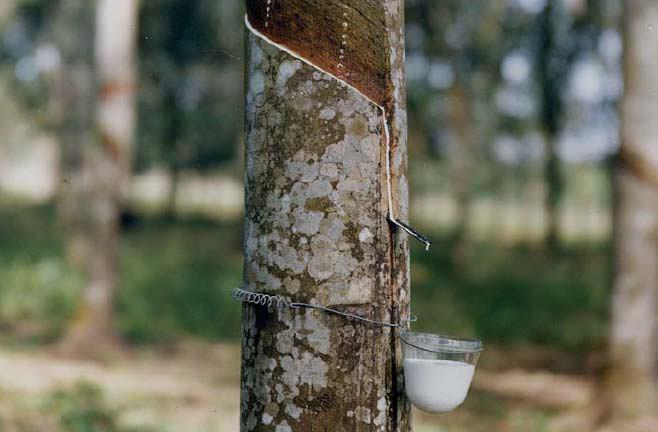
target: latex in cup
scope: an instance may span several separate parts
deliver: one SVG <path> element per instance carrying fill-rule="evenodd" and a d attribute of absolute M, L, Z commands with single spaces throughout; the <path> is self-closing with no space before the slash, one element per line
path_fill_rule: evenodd
<path fill-rule="evenodd" d="M 479 356 L 483 348 L 481 341 L 470 339 L 460 339 L 426 333 L 405 332 L 400 335 L 402 341 L 404 358 L 403 364 L 406 392 L 407 396 L 414 406 L 426 412 L 435 413 L 451 411 L 460 405 L 465 399 L 469 390 Z"/>

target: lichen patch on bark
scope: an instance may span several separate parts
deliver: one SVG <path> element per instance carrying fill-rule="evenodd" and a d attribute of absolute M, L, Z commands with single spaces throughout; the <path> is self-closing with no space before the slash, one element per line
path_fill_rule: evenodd
<path fill-rule="evenodd" d="M 245 230 L 245 282 L 249 288 L 266 291 L 276 290 L 282 286 L 280 274 L 290 272 L 287 276 L 299 275 L 297 282 L 296 293 L 302 281 L 317 285 L 316 296 L 328 302 L 341 296 L 330 295 L 336 286 L 348 285 L 351 280 L 373 280 L 365 276 L 375 263 L 375 248 L 363 248 L 358 234 L 366 228 L 369 233 L 368 240 L 374 239 L 382 218 L 380 210 L 380 168 L 381 119 L 377 107 L 356 92 L 340 83 L 311 79 L 318 72 L 294 59 L 280 60 L 275 77 L 265 80 L 265 72 L 273 65 L 272 56 L 282 56 L 279 51 L 270 47 L 257 47 L 257 63 L 249 65 L 251 77 L 247 96 L 268 116 L 257 116 L 254 108 L 248 111 L 247 121 L 251 122 L 247 139 L 247 181 L 250 190 L 260 192 L 247 197 L 254 206 L 248 206 Z M 361 294 L 350 298 L 369 302 L 372 286 Z M 319 96 L 324 101 L 321 108 L 311 102 Z M 270 127 L 273 117 L 282 125 L 274 129 Z M 307 117 L 305 111 L 317 111 L 315 116 Z M 271 145 L 276 145 L 277 151 L 271 152 Z M 354 278 L 361 273 L 364 277 Z"/>

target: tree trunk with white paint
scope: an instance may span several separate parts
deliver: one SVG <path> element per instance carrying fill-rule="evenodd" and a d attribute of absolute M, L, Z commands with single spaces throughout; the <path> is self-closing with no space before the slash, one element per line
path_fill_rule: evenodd
<path fill-rule="evenodd" d="M 611 365 L 608 378 L 609 399 L 612 404 L 611 415 L 621 417 L 655 413 L 658 408 L 658 200 L 658 96 L 658 33 L 654 27 L 658 19 L 658 3 L 653 0 L 633 0 L 625 3 L 625 93 L 622 104 L 622 143 L 615 181 L 617 194 L 615 232 L 616 271 L 612 301 L 612 323 L 610 341 Z"/>
<path fill-rule="evenodd" d="M 246 30 L 246 189 L 244 289 L 279 295 L 295 301 L 325 305 L 380 321 L 397 321 L 408 317 L 409 285 L 407 240 L 387 222 L 388 203 L 386 123 L 390 130 L 391 192 L 395 216 L 407 220 L 406 133 L 403 21 L 403 0 L 329 0 L 320 2 L 301 0 L 247 0 L 248 21 L 259 34 Z M 308 309 L 275 309 L 243 304 L 243 326 L 241 394 L 241 431 L 409 431 L 409 404 L 403 393 L 400 349 L 395 329 L 371 325 Z"/>
<path fill-rule="evenodd" d="M 115 292 L 118 284 L 119 220 L 122 198 L 122 191 L 127 184 L 130 175 L 131 145 L 135 128 L 135 93 L 136 69 L 135 62 L 137 35 L 137 0 L 97 0 L 96 5 L 96 33 L 94 50 L 97 84 L 96 124 L 98 132 L 98 139 L 90 138 L 82 150 L 83 158 L 82 182 L 83 188 L 79 197 L 84 206 L 84 229 L 86 285 L 78 313 L 62 344 L 63 350 L 77 354 L 87 354 L 112 344 L 114 339 L 113 322 Z"/>

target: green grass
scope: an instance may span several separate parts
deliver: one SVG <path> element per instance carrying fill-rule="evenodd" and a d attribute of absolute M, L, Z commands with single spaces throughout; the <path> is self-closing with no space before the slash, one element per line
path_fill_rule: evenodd
<path fill-rule="evenodd" d="M 64 259 L 60 234 L 53 220 L 52 212 L 48 207 L 22 208 L 15 206 L 0 207 L 0 326 L 24 337 L 39 342 L 56 337 L 73 313 L 81 282 L 81 275 L 73 271 Z"/>
<path fill-rule="evenodd" d="M 53 391 L 44 403 L 44 412 L 53 414 L 57 421 L 59 429 L 63 432 L 134 432 L 119 426 L 117 419 L 119 412 L 108 405 L 100 388 L 91 383 L 80 381 L 70 388 L 60 388 Z"/>
<path fill-rule="evenodd" d="M 532 343 L 562 349 L 585 351 L 600 347 L 605 340 L 608 297 L 609 251 L 607 245 L 570 245 L 556 255 L 550 255 L 537 246 L 503 246 L 492 244 L 471 244 L 457 260 L 454 255 L 454 243 L 445 236 L 436 241 L 429 254 L 414 244 L 412 256 L 413 310 L 420 317 L 413 329 L 484 338 L 485 343 L 515 344 Z M 135 342 L 170 341 L 189 334 L 213 340 L 235 340 L 239 335 L 240 307 L 230 298 L 230 289 L 239 284 L 241 277 L 241 230 L 239 226 L 198 220 L 172 222 L 144 219 L 124 233 L 121 246 L 122 282 L 117 301 L 118 328 L 125 337 Z M 65 263 L 62 245 L 63 235 L 57 226 L 52 208 L 45 206 L 28 208 L 0 207 L 0 325 L 37 340 L 52 339 L 58 335 L 73 313 L 82 278 Z"/>
<path fill-rule="evenodd" d="M 169 339 L 186 333 L 213 339 L 234 339 L 238 337 L 241 308 L 231 297 L 231 290 L 240 284 L 242 263 L 241 250 L 241 230 L 239 226 L 229 226 L 201 221 L 188 221 L 175 223 L 148 222 L 127 233 L 122 249 L 123 286 L 118 303 L 120 327 L 124 334 L 134 340 Z"/>
<path fill-rule="evenodd" d="M 5 425 L 10 431 L 94 432 L 163 432 L 171 430 L 162 426 L 141 421 L 127 421 L 126 414 L 130 407 L 109 402 L 102 388 L 93 383 L 82 380 L 74 382 L 69 385 L 60 385 L 48 391 L 38 395 L 34 394 L 29 395 L 3 391 L 0 395 L 0 430 L 4 430 Z"/>
<path fill-rule="evenodd" d="M 185 334 L 202 336 L 211 339 L 236 339 L 239 332 L 240 308 L 231 298 L 230 289 L 238 284 L 241 278 L 240 228 L 201 221 L 189 221 L 173 223 L 144 220 L 125 232 L 121 244 L 122 281 L 117 300 L 118 328 L 125 337 L 136 342 L 161 341 L 172 340 Z M 38 341 L 51 340 L 59 335 L 74 312 L 83 277 L 66 264 L 62 243 L 63 236 L 56 223 L 53 209 L 45 206 L 29 208 L 0 208 L 0 325 L 13 330 L 21 336 Z"/>
<path fill-rule="evenodd" d="M 504 343 L 534 343 L 562 349 L 584 351 L 598 348 L 605 343 L 608 299 L 609 252 L 607 245 L 572 245 L 553 255 L 536 246 L 504 246 L 492 244 L 467 245 L 467 251 L 459 258 L 454 257 L 452 243 L 448 240 L 438 240 L 430 253 L 424 252 L 421 247 L 415 246 L 412 255 L 412 309 L 420 317 L 415 329 L 484 338 L 485 342 Z"/>

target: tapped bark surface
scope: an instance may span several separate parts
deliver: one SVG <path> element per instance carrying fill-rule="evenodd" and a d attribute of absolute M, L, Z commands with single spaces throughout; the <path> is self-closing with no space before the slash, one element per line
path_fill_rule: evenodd
<path fill-rule="evenodd" d="M 658 41 L 658 34 L 651 28 L 658 18 L 658 3 L 652 0 L 633 0 L 625 4 L 624 34 L 625 40 L 625 93 L 622 103 L 622 145 L 615 179 L 617 194 L 615 225 L 615 277 L 612 301 L 612 318 L 610 342 L 611 365 L 607 385 L 612 417 L 619 418 L 656 413 L 658 405 L 658 180 L 658 124 L 655 119 L 658 114 L 658 58 L 655 51 Z"/>
<path fill-rule="evenodd" d="M 388 62 L 388 26 L 382 0 L 327 0 L 320 2 L 313 0 L 247 0 L 246 4 L 250 22 L 254 27 L 274 41 L 289 48 L 314 64 L 349 83 L 380 105 L 389 105 L 392 100 L 390 91 L 391 85 L 390 66 Z"/>
<path fill-rule="evenodd" d="M 251 33 L 246 31 L 246 206 L 244 234 L 244 289 L 279 295 L 294 301 L 321 304 L 385 322 L 408 318 L 408 250 L 405 236 L 391 229 L 387 219 L 386 148 L 382 110 L 368 98 L 386 106 L 392 139 L 391 155 L 396 216 L 407 220 L 406 135 L 402 1 L 311 2 L 266 0 L 247 2 L 250 22 L 259 32 L 305 57 L 303 50 L 287 45 L 309 46 L 308 32 L 322 32 L 313 42 L 336 52 L 325 59 L 327 63 L 342 61 L 346 65 L 359 64 L 366 49 L 352 33 L 342 39 L 343 29 L 354 27 L 353 32 L 365 31 L 352 18 L 371 23 L 378 41 L 367 46 L 367 55 L 379 61 L 385 78 L 363 79 L 375 85 L 382 97 L 351 81 L 363 94 Z M 351 321 L 339 316 L 305 309 L 271 309 L 244 303 L 243 324 L 241 395 L 241 431 L 409 431 L 409 405 L 403 390 L 400 350 L 394 329 Z M 294 21 L 275 16 L 283 11 Z"/>

